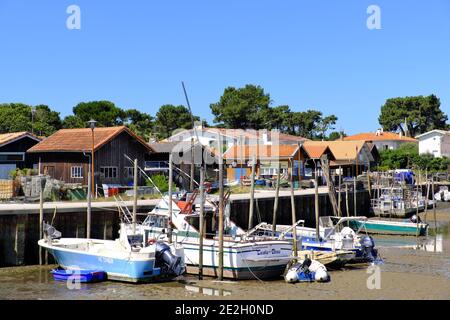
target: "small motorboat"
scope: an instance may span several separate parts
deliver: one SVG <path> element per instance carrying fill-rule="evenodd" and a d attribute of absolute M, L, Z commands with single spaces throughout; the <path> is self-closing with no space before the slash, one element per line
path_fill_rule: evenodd
<path fill-rule="evenodd" d="M 54 280 L 59 281 L 78 281 L 82 283 L 98 282 L 103 281 L 107 279 L 106 273 L 104 271 L 94 270 L 77 270 L 55 269 L 50 272 L 53 276 Z"/>
<path fill-rule="evenodd" d="M 350 222 L 350 227 L 354 229 L 361 228 L 363 225 L 367 233 L 376 234 L 396 235 L 409 236 L 426 236 L 427 234 L 429 225 L 420 221 L 421 220 L 417 221 L 417 217 L 414 215 L 411 219 L 401 220 L 393 220 L 371 219 L 364 221 L 355 220 Z"/>
<path fill-rule="evenodd" d="M 330 280 L 330 277 L 326 268 L 323 264 L 317 261 L 306 258 L 305 260 L 301 260 L 290 267 L 285 276 L 285 281 L 289 283 L 304 282 L 326 282 Z"/>
<path fill-rule="evenodd" d="M 450 201 L 450 193 L 447 186 L 441 186 L 438 192 L 436 194 L 435 192 L 434 199 L 437 201 L 442 201 L 446 202 Z"/>
<path fill-rule="evenodd" d="M 57 264 L 73 276 L 80 270 L 100 270 L 105 272 L 108 280 L 114 280 L 130 282 L 140 282 L 174 278 L 184 273 L 185 269 L 183 248 L 177 245 L 161 241 L 148 241 L 153 239 L 147 237 L 147 234 L 130 234 L 126 233 L 127 223 L 121 223 L 120 237 L 115 240 L 109 240 L 74 238 L 62 238 L 61 232 L 57 231 L 54 227 L 43 222 L 44 238 L 38 241 L 38 245 L 47 250 L 54 258 Z M 64 274 L 59 274 L 58 277 L 64 277 Z M 89 278 L 88 274 L 83 277 Z"/>

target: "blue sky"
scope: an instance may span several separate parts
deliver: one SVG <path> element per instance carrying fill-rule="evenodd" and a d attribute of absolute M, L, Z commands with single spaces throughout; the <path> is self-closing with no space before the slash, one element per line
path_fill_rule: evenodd
<path fill-rule="evenodd" d="M 71 113 L 72 107 L 81 101 L 107 99 L 124 108 L 136 108 L 154 115 L 162 103 L 185 104 L 181 83 L 185 81 L 194 113 L 212 122 L 209 104 L 217 101 L 226 86 L 242 86 L 248 83 L 261 85 L 271 96 L 274 105 L 288 104 L 292 110 L 318 109 L 325 114 L 335 113 L 339 118 L 337 129 L 343 128 L 349 134 L 378 128 L 379 108 L 388 97 L 435 94 L 440 97 L 444 112 L 450 114 L 450 0 L 415 1 L 409 0 L 309 0 L 227 0 L 167 0 L 163 1 L 49 0 L 0 0 L 0 102 L 21 102 L 31 104 L 47 104 L 64 116 Z M 381 30 L 370 30 L 366 27 L 367 7 L 376 3 L 381 9 Z M 76 3 L 81 9 L 81 30 L 66 29 L 67 7 Z"/>

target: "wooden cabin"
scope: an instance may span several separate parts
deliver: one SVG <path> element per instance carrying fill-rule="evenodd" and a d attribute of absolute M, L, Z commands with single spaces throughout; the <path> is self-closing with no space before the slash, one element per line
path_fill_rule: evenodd
<path fill-rule="evenodd" d="M 335 159 L 330 162 L 330 168 L 336 170 L 341 169 L 344 177 L 353 177 L 358 175 L 375 163 L 374 157 L 377 153 L 376 147 L 362 140 L 356 141 L 344 141 L 339 140 L 335 141 L 308 141 L 304 143 L 305 148 L 316 146 L 327 146 L 333 154 Z"/>
<path fill-rule="evenodd" d="M 240 181 L 250 177 L 252 165 L 251 161 L 254 156 L 256 160 L 256 177 L 272 179 L 278 174 L 278 164 L 280 164 L 281 175 L 287 178 L 292 174 L 295 181 L 300 181 L 304 171 L 304 163 L 308 156 L 302 146 L 298 144 L 292 145 L 254 145 L 234 146 L 230 148 L 225 152 L 224 157 L 226 168 L 226 174 L 228 182 L 235 181 Z"/>
<path fill-rule="evenodd" d="M 146 155 L 154 151 L 146 142 L 124 126 L 117 127 L 103 127 L 95 128 L 93 132 L 90 128 L 72 129 L 62 129 L 28 150 L 28 154 L 32 156 L 34 162 L 39 165 L 41 173 L 49 175 L 53 178 L 69 183 L 80 183 L 87 186 L 92 150 L 94 148 L 95 185 L 112 184 L 124 186 L 132 184 L 134 175 L 133 164 L 126 156 L 132 159 L 138 159 L 138 165 L 144 169 Z M 144 178 L 140 175 L 139 185 L 144 183 Z"/>
<path fill-rule="evenodd" d="M 17 132 L 13 133 L 0 134 L 0 179 L 9 179 L 11 171 L 15 170 L 17 168 L 23 169 L 24 168 L 32 168 L 33 166 L 26 153 L 26 151 L 41 141 L 41 139 L 28 132 Z"/>

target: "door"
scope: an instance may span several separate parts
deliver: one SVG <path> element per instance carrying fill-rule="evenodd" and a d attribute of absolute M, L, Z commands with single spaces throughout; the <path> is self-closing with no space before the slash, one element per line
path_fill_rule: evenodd
<path fill-rule="evenodd" d="M 55 167 L 53 166 L 43 166 L 43 173 L 44 175 L 48 175 L 53 178 L 56 178 L 54 177 L 55 173 Z"/>
<path fill-rule="evenodd" d="M 16 169 L 16 165 L 14 164 L 0 164 L 0 179 L 10 179 L 10 172 Z"/>

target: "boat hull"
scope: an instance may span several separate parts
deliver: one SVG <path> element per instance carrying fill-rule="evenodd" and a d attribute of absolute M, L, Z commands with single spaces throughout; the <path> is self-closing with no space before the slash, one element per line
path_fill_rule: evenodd
<path fill-rule="evenodd" d="M 240 280 L 253 279 L 257 278 L 264 279 L 276 278 L 282 275 L 292 256 L 292 246 L 289 242 L 277 243 L 259 243 L 257 242 L 244 245 L 240 244 L 229 246 L 224 246 L 224 252 L 223 257 L 224 265 L 223 274 L 224 278 Z M 218 277 L 219 256 L 218 243 L 212 244 L 205 244 L 203 250 L 203 274 L 207 276 Z M 199 243 L 188 241 L 190 242 L 182 242 L 184 249 L 187 273 L 198 274 L 199 268 Z"/>
<path fill-rule="evenodd" d="M 100 255 L 96 255 L 91 253 L 64 249 L 45 244 L 39 240 L 39 245 L 47 249 L 47 250 L 54 258 L 58 265 L 67 270 L 92 270 L 92 269 L 104 271 L 107 275 L 107 280 L 113 280 L 129 282 L 142 282 L 151 281 L 160 275 L 160 269 L 155 267 L 154 258 L 142 259 L 132 259 L 124 257 L 122 258 Z"/>
<path fill-rule="evenodd" d="M 427 234 L 428 224 L 419 223 L 418 225 L 414 223 L 395 222 L 385 221 L 369 221 L 371 220 L 365 222 L 365 229 L 368 233 L 375 234 L 395 235 L 416 236 L 424 236 Z M 354 221 L 349 225 L 354 229 L 359 228 L 363 223 L 360 221 Z"/>

